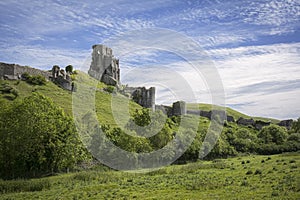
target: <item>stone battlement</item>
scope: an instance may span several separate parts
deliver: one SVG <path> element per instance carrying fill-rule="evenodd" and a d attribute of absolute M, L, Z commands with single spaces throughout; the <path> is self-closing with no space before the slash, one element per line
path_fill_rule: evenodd
<path fill-rule="evenodd" d="M 0 79 L 7 79 L 12 80 L 21 79 L 21 75 L 25 73 L 27 73 L 31 75 L 39 75 L 44 76 L 48 81 L 51 75 L 51 72 L 37 69 L 26 66 L 21 66 L 17 64 L 9 64 L 1 62 L 0 63 Z"/>

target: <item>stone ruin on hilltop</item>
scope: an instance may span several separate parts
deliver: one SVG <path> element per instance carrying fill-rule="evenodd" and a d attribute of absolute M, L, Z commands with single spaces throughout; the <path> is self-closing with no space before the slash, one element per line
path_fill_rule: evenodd
<path fill-rule="evenodd" d="M 115 58 L 113 54 L 112 49 L 101 44 L 97 45 L 93 45 L 92 60 L 88 74 L 92 77 L 108 85 L 116 86 L 122 94 L 130 98 L 138 104 L 146 108 L 149 108 L 153 110 L 158 109 L 162 111 L 169 116 L 178 115 L 185 115 L 186 113 L 185 103 L 180 102 L 174 103 L 172 107 L 164 106 L 155 106 L 155 87 L 151 87 L 148 89 L 145 87 L 129 87 L 127 86 L 121 89 L 120 88 L 120 74 L 119 59 Z"/>
<path fill-rule="evenodd" d="M 112 49 L 101 44 L 97 45 L 93 45 L 92 60 L 88 74 L 98 80 L 108 85 L 112 85 L 117 87 L 121 93 L 127 96 L 140 105 L 146 108 L 149 108 L 153 110 L 161 110 L 170 117 L 173 116 L 179 116 L 188 114 L 192 115 L 196 115 L 207 118 L 211 120 L 215 117 L 218 116 L 228 122 L 235 122 L 240 125 L 248 126 L 252 126 L 258 130 L 262 130 L 262 127 L 270 125 L 270 122 L 265 122 L 260 120 L 246 119 L 240 117 L 236 122 L 233 116 L 229 116 L 226 111 L 218 110 L 205 111 L 203 110 L 187 110 L 185 101 L 178 101 L 173 103 L 172 106 L 159 105 L 155 105 L 155 87 L 151 87 L 148 89 L 144 87 L 127 87 L 120 89 L 120 74 L 119 59 L 114 57 Z M 277 125 L 284 126 L 288 129 L 290 128 L 290 120 L 283 120 Z"/>
<path fill-rule="evenodd" d="M 88 74 L 92 77 L 108 85 L 119 86 L 120 84 L 120 75 L 119 60 L 116 58 L 114 56 L 111 48 L 104 46 L 106 45 L 93 45 L 92 60 Z M 137 103 L 142 106 L 146 108 L 151 108 L 153 111 L 155 108 L 155 87 L 150 87 L 148 90 L 144 87 L 124 87 L 120 92 L 129 97 Z"/>
<path fill-rule="evenodd" d="M 127 86 L 123 88 L 120 87 L 120 73 L 119 60 L 113 56 L 112 49 L 103 45 L 93 45 L 92 60 L 88 74 L 98 80 L 108 85 L 112 85 L 117 87 L 120 93 L 130 98 L 141 106 L 155 110 L 160 110 L 169 117 L 174 116 L 179 116 L 188 114 L 191 115 L 196 115 L 207 118 L 211 120 L 217 115 L 228 122 L 235 122 L 240 125 L 253 127 L 260 131 L 265 126 L 272 124 L 261 120 L 247 119 L 241 117 L 236 121 L 233 116 L 229 116 L 226 111 L 218 110 L 214 110 L 208 111 L 196 109 L 197 110 L 187 110 L 185 101 L 178 101 L 173 103 L 172 106 L 160 105 L 155 105 L 155 87 L 151 87 L 148 89 L 144 87 L 129 87 Z M 17 64 L 9 64 L 0 62 L 0 80 L 21 80 L 24 73 L 28 73 L 30 75 L 46 77 L 44 78 L 55 83 L 64 89 L 71 91 L 74 91 L 74 85 L 71 78 L 71 74 L 55 64 L 52 69 L 48 71 L 41 70 L 25 66 L 21 66 Z M 291 128 L 293 120 L 291 119 L 280 121 L 277 125 L 285 127 L 289 130 Z"/>
<path fill-rule="evenodd" d="M 65 71 L 64 69 L 60 69 L 60 67 L 56 65 L 53 66 L 52 70 L 46 71 L 33 68 L 26 66 L 21 66 L 17 64 L 9 64 L 0 62 L 0 79 L 9 80 L 21 80 L 23 74 L 27 73 L 31 75 L 37 76 L 41 76 L 45 77 L 46 80 L 49 80 L 57 84 L 64 89 L 68 90 L 73 91 L 74 87 L 74 85 L 71 79 L 70 74 L 70 73 Z"/>
<path fill-rule="evenodd" d="M 101 81 L 108 85 L 112 85 L 115 86 L 120 82 L 120 75 L 119 60 L 115 58 L 113 54 L 112 53 L 112 49 L 107 47 L 103 45 L 93 45 L 92 60 L 88 74 L 96 79 Z"/>

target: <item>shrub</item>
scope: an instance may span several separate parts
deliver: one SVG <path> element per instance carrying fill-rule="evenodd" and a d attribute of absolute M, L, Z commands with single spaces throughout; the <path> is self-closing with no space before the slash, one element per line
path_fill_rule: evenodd
<path fill-rule="evenodd" d="M 115 87 L 113 86 L 107 86 L 104 90 L 108 92 L 109 93 L 113 93 L 113 92 L 115 89 Z"/>
<path fill-rule="evenodd" d="M 21 75 L 21 77 L 25 80 L 26 80 L 30 77 L 29 73 L 26 72 Z"/>
<path fill-rule="evenodd" d="M 49 180 L 45 179 L 41 179 L 43 180 L 23 180 L 5 181 L 0 181 L 0 194 L 9 193 L 24 192 L 28 192 L 41 191 L 45 189 L 50 189 L 51 184 L 50 184 Z"/>
<path fill-rule="evenodd" d="M 252 170 L 250 170 L 246 172 L 246 176 L 247 175 L 253 174 Z"/>
<path fill-rule="evenodd" d="M 262 171 L 260 169 L 256 169 L 256 171 L 254 173 L 255 175 L 262 174 Z"/>
<path fill-rule="evenodd" d="M 42 75 L 38 75 L 36 76 L 32 76 L 28 79 L 27 79 L 26 83 L 27 82 L 33 85 L 44 85 L 46 84 L 46 80 L 45 77 L 41 76 Z"/>
<path fill-rule="evenodd" d="M 261 131 L 259 132 L 258 137 L 262 139 L 263 143 L 267 144 L 274 143 L 278 145 L 283 144 L 287 139 L 288 134 L 286 129 L 277 125 L 271 124 L 273 125 L 263 127 Z"/>
<path fill-rule="evenodd" d="M 249 184 L 245 179 L 241 184 L 241 186 L 248 186 Z"/>
<path fill-rule="evenodd" d="M 69 65 L 65 67 L 65 71 L 71 73 L 73 72 L 73 66 L 71 65 Z"/>
<path fill-rule="evenodd" d="M 287 139 L 288 141 L 292 141 L 300 143 L 300 133 L 293 133 L 289 135 Z"/>
<path fill-rule="evenodd" d="M 11 92 L 15 97 L 15 98 L 19 96 L 19 91 L 17 89 L 13 88 L 11 91 Z"/>
<path fill-rule="evenodd" d="M 22 74 L 22 78 L 28 83 L 34 85 L 44 85 L 46 84 L 46 80 L 44 76 L 38 75 L 34 76 L 30 75 L 26 72 Z"/>
<path fill-rule="evenodd" d="M 0 87 L 0 91 L 3 93 L 11 93 L 11 91 L 13 88 L 7 83 L 2 83 Z"/>

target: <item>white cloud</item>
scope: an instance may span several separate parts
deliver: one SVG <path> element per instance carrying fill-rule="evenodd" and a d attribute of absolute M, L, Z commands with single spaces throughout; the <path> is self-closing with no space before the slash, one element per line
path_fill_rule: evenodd
<path fill-rule="evenodd" d="M 172 29 L 189 36 L 204 48 L 209 49 L 206 53 L 210 56 L 218 69 L 225 87 L 227 98 L 227 103 L 242 106 L 238 107 L 242 111 L 252 115 L 267 115 L 279 117 L 294 116 L 294 113 L 299 114 L 298 110 L 291 107 L 296 107 L 299 89 L 293 88 L 288 90 L 284 88 L 297 85 L 300 75 L 299 67 L 300 43 L 249 46 L 245 47 L 225 48 L 229 46 L 250 45 L 253 41 L 266 43 L 270 41 L 259 41 L 260 37 L 275 36 L 288 36 L 299 29 L 300 2 L 296 0 L 238 1 L 194 1 L 187 3 L 183 1 L 126 1 L 120 0 L 96 2 L 92 1 L 65 1 L 11 0 L 0 2 L 0 31 L 2 38 L 0 38 L 0 60 L 6 62 L 12 62 L 46 69 L 55 64 L 63 65 L 72 64 L 77 68 L 87 71 L 90 61 L 90 53 L 91 49 L 87 50 L 80 46 L 84 43 L 93 44 L 106 41 L 112 36 L 126 34 L 127 31 L 155 27 L 164 27 Z M 137 52 L 129 52 L 136 45 L 136 41 L 154 41 L 153 48 L 157 44 L 168 46 L 169 42 L 177 39 L 172 35 L 162 35 L 157 38 L 157 34 L 147 37 L 124 38 L 123 42 L 129 49 L 123 49 L 120 54 L 121 70 L 122 79 L 125 79 L 125 74 L 138 66 L 146 67 L 150 62 L 156 68 L 167 70 L 153 74 L 158 82 L 164 80 L 164 85 L 157 85 L 159 91 L 157 101 L 166 103 L 178 98 L 194 101 L 211 102 L 211 96 L 205 78 L 195 74 L 195 69 L 190 67 L 190 63 L 177 60 L 170 55 L 163 57 L 161 52 L 148 49 L 141 49 Z M 174 51 L 180 49 L 193 50 L 193 46 L 186 45 L 188 40 L 179 40 Z M 142 81 L 145 74 L 141 70 L 127 82 L 134 83 Z M 195 97 L 181 95 L 177 97 L 172 94 L 185 94 L 183 85 L 192 87 Z M 188 57 L 184 59 L 201 61 L 205 52 L 199 50 L 195 58 Z M 250 90 L 248 93 L 242 92 L 248 88 L 261 86 L 266 92 Z M 269 83 L 282 84 L 282 87 L 274 87 Z M 205 59 L 202 64 L 210 61 Z M 280 101 L 273 102 L 273 98 Z M 291 86 L 293 80 L 297 81 Z"/>
<path fill-rule="evenodd" d="M 74 50 L 60 49 L 51 49 L 47 48 L 47 49 L 37 46 L 25 46 L 19 45 L 21 46 L 16 46 L 3 49 L 0 49 L 0 54 L 4 55 L 8 55 L 5 60 L 1 61 L 11 63 L 13 60 L 16 64 L 27 65 L 38 68 L 45 69 L 49 69 L 56 64 L 62 66 L 60 67 L 65 67 L 66 65 L 71 64 L 77 69 L 78 69 L 83 65 L 90 55 L 90 51 L 78 50 L 79 51 Z"/>
<path fill-rule="evenodd" d="M 299 1 L 291 0 L 270 0 L 272 1 L 260 2 L 254 2 L 256 1 L 251 2 L 246 11 L 246 16 L 244 19 L 245 22 L 251 23 L 259 25 L 273 25 L 278 26 L 283 25 L 289 23 L 297 22 L 299 20 L 300 14 L 300 3 Z"/>
<path fill-rule="evenodd" d="M 300 88 L 298 88 L 300 77 L 300 59 L 300 43 L 295 43 L 293 44 L 283 44 L 260 46 L 242 47 L 231 49 L 221 49 L 209 51 L 209 54 L 216 58 L 215 63 L 222 78 L 226 93 L 226 102 L 232 105 L 236 104 L 237 105 L 242 104 L 243 106 L 237 108 L 241 111 L 253 115 L 258 115 L 267 117 L 272 116 L 282 118 L 289 116 L 295 117 L 300 112 L 297 110 L 300 92 Z M 290 84 L 292 80 L 296 81 L 296 88 L 291 86 Z M 263 87 L 263 92 L 258 88 Z M 273 85 L 269 83 L 279 84 L 281 85 Z M 296 108 L 292 111 L 292 107 Z"/>

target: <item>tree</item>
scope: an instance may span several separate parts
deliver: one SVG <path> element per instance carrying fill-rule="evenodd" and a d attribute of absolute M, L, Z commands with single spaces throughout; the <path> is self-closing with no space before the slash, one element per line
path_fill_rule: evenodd
<path fill-rule="evenodd" d="M 293 121 L 292 127 L 292 131 L 295 133 L 300 133 L 300 117 L 295 121 Z"/>
<path fill-rule="evenodd" d="M 65 71 L 71 73 L 73 72 L 73 66 L 71 65 L 69 65 L 65 67 Z"/>
<path fill-rule="evenodd" d="M 261 141 L 266 144 L 271 143 L 279 144 L 283 144 L 286 140 L 288 135 L 286 128 L 278 126 L 278 125 L 271 124 L 271 125 L 263 127 L 261 131 L 259 132 L 258 137 L 263 140 Z"/>
<path fill-rule="evenodd" d="M 65 169 L 74 167 L 76 163 L 85 158 L 86 154 L 84 149 L 80 141 L 74 125 L 72 119 L 66 116 L 61 108 L 57 107 L 51 100 L 38 93 L 34 93 L 23 100 L 14 102 L 11 107 L 6 107 L 6 109 L 0 113 L 0 173 L 0 177 L 7 179 L 21 177 L 34 177 L 53 172 L 58 172 Z"/>
<path fill-rule="evenodd" d="M 255 150 L 256 142 L 257 138 L 255 134 L 251 133 L 248 129 L 244 128 L 240 128 L 242 129 L 238 129 L 235 134 L 235 137 L 232 143 L 236 150 L 242 152 L 252 152 Z"/>

